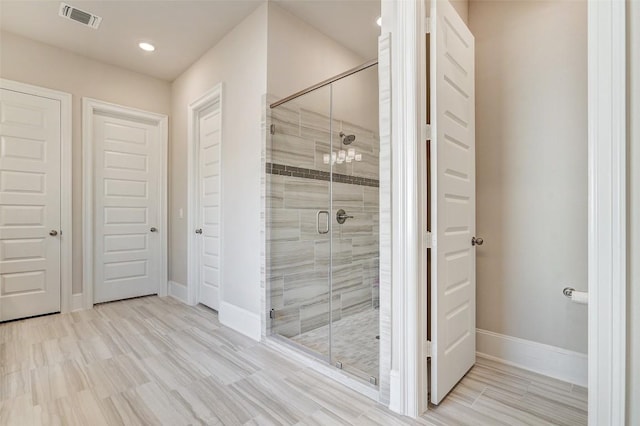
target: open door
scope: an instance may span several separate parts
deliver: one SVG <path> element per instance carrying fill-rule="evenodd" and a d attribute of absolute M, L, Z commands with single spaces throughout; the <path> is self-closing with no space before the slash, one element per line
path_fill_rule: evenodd
<path fill-rule="evenodd" d="M 431 228 L 433 235 L 431 266 L 431 330 L 432 348 L 431 371 L 431 402 L 437 405 L 475 363 L 476 339 L 475 317 L 476 313 L 475 250 L 473 240 L 475 233 L 475 110 L 474 69 L 474 37 L 448 0 L 435 0 L 431 2 L 430 55 L 431 172 Z"/>

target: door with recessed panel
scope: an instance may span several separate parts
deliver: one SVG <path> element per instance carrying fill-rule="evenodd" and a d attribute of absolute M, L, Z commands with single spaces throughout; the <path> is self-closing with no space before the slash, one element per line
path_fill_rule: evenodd
<path fill-rule="evenodd" d="M 198 251 L 198 302 L 218 311 L 219 307 L 219 299 L 221 276 L 221 208 L 220 204 L 221 194 L 220 172 L 221 168 L 221 117 L 220 104 L 219 100 L 199 113 L 197 128 L 198 151 L 197 220 L 200 226 L 196 231 L 199 237 L 197 241 Z"/>
<path fill-rule="evenodd" d="M 432 133 L 431 146 L 431 189 L 433 196 L 431 227 L 433 234 L 431 266 L 431 337 L 433 344 L 431 363 L 431 402 L 438 404 L 475 363 L 476 339 L 475 313 L 476 299 L 476 261 L 475 246 L 483 242 L 475 237 L 475 102 L 474 69 L 474 37 L 450 3 L 446 0 L 431 2 L 430 56 Z"/>
<path fill-rule="evenodd" d="M 96 113 L 93 117 L 94 177 L 94 302 L 98 303 L 153 294 L 157 294 L 161 277 L 161 256 L 162 244 L 160 233 L 167 230 L 159 229 L 161 201 L 161 154 L 160 131 L 156 125 L 143 120 Z"/>
<path fill-rule="evenodd" d="M 0 321 L 10 320 L 60 311 L 61 209 L 60 179 L 61 175 L 61 101 L 4 89 L 0 90 Z"/>

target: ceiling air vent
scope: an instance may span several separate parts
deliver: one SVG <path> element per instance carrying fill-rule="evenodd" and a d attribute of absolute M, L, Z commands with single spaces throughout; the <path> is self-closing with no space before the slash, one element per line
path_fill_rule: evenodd
<path fill-rule="evenodd" d="M 98 28 L 102 20 L 102 18 L 64 3 L 61 3 L 59 11 L 59 16 L 75 21 L 90 27 L 94 29 Z"/>

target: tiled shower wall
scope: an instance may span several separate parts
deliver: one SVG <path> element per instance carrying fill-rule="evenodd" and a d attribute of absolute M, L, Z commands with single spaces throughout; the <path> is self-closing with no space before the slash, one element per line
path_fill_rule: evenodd
<path fill-rule="evenodd" d="M 379 138 L 376 130 L 366 129 L 344 121 L 334 119 L 331 126 L 333 134 L 333 150 L 353 148 L 362 155 L 362 161 L 334 165 L 332 189 L 329 180 L 330 166 L 323 161 L 324 154 L 330 154 L 331 139 L 329 118 L 290 102 L 271 110 L 269 123 L 273 124 L 275 133 L 268 140 L 266 151 L 266 271 L 269 305 L 276 315 L 271 324 L 271 331 L 289 338 L 329 323 L 329 234 L 318 234 L 317 213 L 321 210 L 328 210 L 332 229 L 333 241 L 332 300 L 334 321 L 343 317 L 379 307 L 379 199 L 378 190 Z M 346 148 L 339 141 L 339 131 L 356 135 L 356 140 Z M 335 219 L 337 210 L 341 208 L 354 217 L 340 226 Z M 320 227 L 326 223 L 323 216 Z M 330 210 L 331 197 L 334 205 Z"/>

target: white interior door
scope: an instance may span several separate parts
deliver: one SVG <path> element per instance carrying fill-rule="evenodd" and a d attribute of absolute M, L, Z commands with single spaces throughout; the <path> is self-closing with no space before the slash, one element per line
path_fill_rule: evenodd
<path fill-rule="evenodd" d="M 198 302 L 217 310 L 219 309 L 219 297 L 221 277 L 220 260 L 221 250 L 221 208 L 220 204 L 221 196 L 220 172 L 221 168 L 221 126 L 220 101 L 200 112 L 197 125 L 198 149 L 198 195 L 196 200 L 198 213 L 197 222 L 200 227 L 195 231 L 199 234 L 197 255 L 198 271 Z"/>
<path fill-rule="evenodd" d="M 431 337 L 433 345 L 431 371 L 431 401 L 437 405 L 475 363 L 476 339 L 475 315 L 476 309 L 475 250 L 471 242 L 475 232 L 475 144 L 474 37 L 448 1 L 432 1 L 431 16 L 430 49 L 431 53 L 432 165 L 431 171 L 433 202 L 431 228 L 434 234 L 434 245 L 432 251 L 432 268 Z"/>
<path fill-rule="evenodd" d="M 0 321 L 60 311 L 60 276 L 61 244 L 60 240 L 61 202 L 60 178 L 61 174 L 61 108 L 60 101 L 0 88 Z"/>
<path fill-rule="evenodd" d="M 160 132 L 157 125 L 136 119 L 97 114 L 93 115 L 94 177 L 94 302 L 98 303 L 158 293 L 162 261 L 162 244 L 160 233 L 167 231 L 158 227 L 161 216 L 161 149 Z"/>

